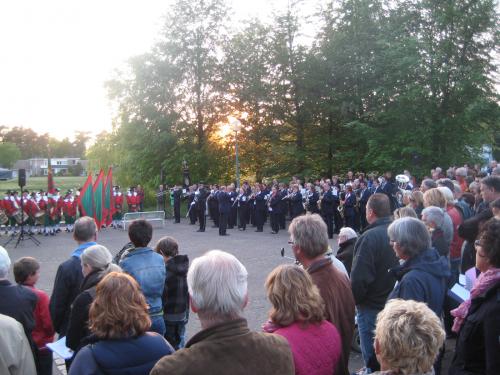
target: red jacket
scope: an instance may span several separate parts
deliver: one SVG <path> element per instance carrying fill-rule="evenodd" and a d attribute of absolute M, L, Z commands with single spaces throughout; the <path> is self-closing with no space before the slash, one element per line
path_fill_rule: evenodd
<path fill-rule="evenodd" d="M 63 202 L 63 213 L 68 216 L 72 217 L 76 216 L 77 212 L 77 204 L 78 204 L 76 199 L 72 199 L 74 200 L 72 201 L 69 199 L 65 199 Z"/>
<path fill-rule="evenodd" d="M 458 227 L 462 224 L 463 220 L 461 214 L 455 206 L 451 204 L 448 204 L 446 210 L 452 221 L 453 225 L 453 236 L 452 241 L 450 245 L 450 259 L 461 258 L 461 251 L 464 239 L 459 236 L 458 231 Z"/>
<path fill-rule="evenodd" d="M 34 312 L 35 323 L 35 327 L 32 332 L 32 336 L 33 340 L 39 349 L 43 349 L 47 343 L 53 342 L 54 338 L 54 330 L 51 319 L 49 309 L 49 298 L 47 294 L 41 290 L 37 289 L 32 286 L 27 286 L 37 295 L 38 299 Z"/>

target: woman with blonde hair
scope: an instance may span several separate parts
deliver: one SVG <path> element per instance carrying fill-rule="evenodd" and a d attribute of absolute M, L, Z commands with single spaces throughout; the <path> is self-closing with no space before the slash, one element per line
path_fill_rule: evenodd
<path fill-rule="evenodd" d="M 425 303 L 406 300 L 395 299 L 388 302 L 383 310 L 378 314 L 375 332 L 375 352 L 382 370 L 373 374 L 402 375 L 429 375 L 434 374 L 433 365 L 445 338 L 445 333 L 439 318 Z"/>
<path fill-rule="evenodd" d="M 146 301 L 136 280 L 125 273 L 111 272 L 103 278 L 96 288 L 96 296 L 90 308 L 89 315 L 89 325 L 93 335 L 87 339 L 88 344 L 80 350 L 76 356 L 70 369 L 69 375 L 84 375 L 113 373 L 114 374 L 124 374 L 147 375 L 159 359 L 166 355 L 171 354 L 174 350 L 162 336 L 153 332 L 147 332 L 150 328 L 151 322 Z"/>
<path fill-rule="evenodd" d="M 412 208 L 416 211 L 415 212 L 419 218 L 421 217 L 421 213 L 424 207 L 423 200 L 423 193 L 419 190 L 414 190 L 409 194 L 407 198 L 409 203 L 405 205 Z"/>
<path fill-rule="evenodd" d="M 337 372 L 336 369 L 340 358 L 342 345 L 339 333 L 334 325 L 324 319 L 324 304 L 318 289 L 307 272 L 300 267 L 293 265 L 280 265 L 269 274 L 265 284 L 268 298 L 272 305 L 268 322 L 263 327 L 264 331 L 280 335 L 287 339 L 293 355 L 296 374 L 330 375 Z"/>

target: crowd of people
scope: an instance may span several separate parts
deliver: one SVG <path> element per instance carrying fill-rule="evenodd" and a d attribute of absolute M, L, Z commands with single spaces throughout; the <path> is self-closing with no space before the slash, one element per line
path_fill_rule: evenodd
<path fill-rule="evenodd" d="M 0 335 L 1 373 L 51 374 L 52 355 L 46 346 L 58 334 L 75 353 L 66 363 L 70 375 L 91 374 L 302 374 L 349 374 L 349 356 L 356 324 L 358 331 L 364 367 L 358 374 L 440 374 L 446 336 L 457 341 L 448 374 L 496 374 L 500 365 L 500 180 L 494 169 L 485 176 L 469 175 L 470 171 L 457 168 L 444 177 L 439 170 L 418 186 L 411 178 L 393 194 L 384 189 L 392 181 L 387 173 L 383 180 L 360 181 L 360 175 L 338 192 L 339 206 L 344 204 L 342 223 L 339 232 L 337 258 L 332 254 L 329 242 L 333 226 L 321 211 L 336 185 L 330 181 L 318 182 L 324 191 L 320 211 L 294 215 L 288 229 L 290 246 L 297 264 L 277 266 L 263 283 L 271 309 L 262 320 L 262 332 L 250 331 L 243 313 L 248 303 L 248 270 L 234 255 L 214 249 L 190 262 L 173 237 L 164 237 L 151 247 L 153 228 L 146 220 L 133 220 L 128 229 L 129 243 L 114 257 L 106 247 L 96 243 L 96 226 L 93 218 L 81 217 L 75 223 L 73 235 L 77 245 L 69 258 L 59 266 L 50 298 L 36 287 L 41 267 L 35 258 L 21 258 L 14 263 L 13 272 L 17 286 L 7 280 L 11 260 L 6 250 L 0 247 L 0 324 L 5 335 Z M 185 333 L 190 311 L 198 315 L 202 329 L 187 341 Z M 461 300 L 449 290 L 460 281 L 470 292 L 470 297 Z M 363 194 L 354 193 L 361 187 L 371 190 L 362 210 L 359 202 Z M 347 219 L 349 195 L 355 196 L 354 217 Z M 298 182 L 287 195 L 301 194 Z M 281 218 L 271 217 L 271 222 L 280 227 Z M 219 228 L 226 222 L 219 211 Z M 316 193 L 315 185 L 310 184 L 312 194 Z M 217 194 L 228 194 L 226 187 Z M 465 274 L 465 284 L 458 275 Z"/>

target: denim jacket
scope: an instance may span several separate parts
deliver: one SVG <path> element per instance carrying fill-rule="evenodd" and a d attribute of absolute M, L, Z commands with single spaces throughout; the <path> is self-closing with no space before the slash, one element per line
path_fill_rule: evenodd
<path fill-rule="evenodd" d="M 121 261 L 119 265 L 124 271 L 133 277 L 139 284 L 149 306 L 149 311 L 150 315 L 155 315 L 162 312 L 162 296 L 165 283 L 166 273 L 163 257 L 148 247 L 136 248 L 128 253 Z"/>

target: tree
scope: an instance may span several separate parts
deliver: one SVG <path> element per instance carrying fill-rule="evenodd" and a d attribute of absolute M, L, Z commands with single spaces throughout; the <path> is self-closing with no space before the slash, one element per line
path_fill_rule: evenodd
<path fill-rule="evenodd" d="M 8 169 L 12 168 L 15 162 L 21 158 L 21 152 L 17 146 L 13 143 L 7 142 L 0 142 L 0 166 Z"/>

